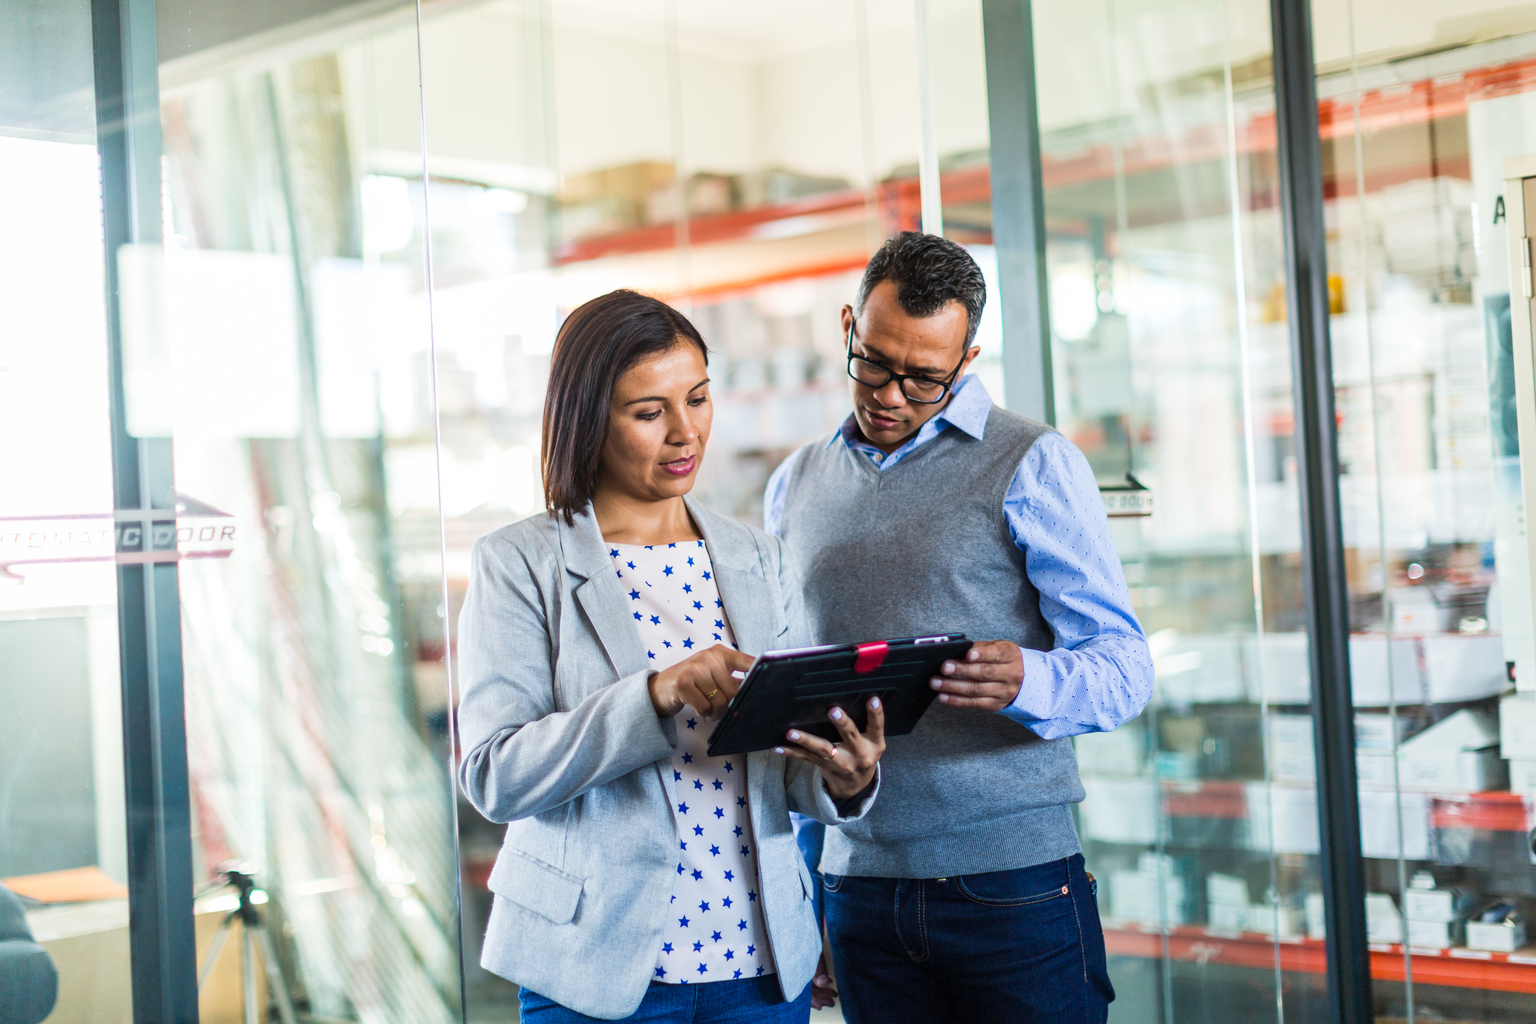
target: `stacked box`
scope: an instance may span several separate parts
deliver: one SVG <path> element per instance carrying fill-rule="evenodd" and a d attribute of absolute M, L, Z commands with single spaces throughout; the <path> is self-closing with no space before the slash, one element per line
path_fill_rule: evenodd
<path fill-rule="evenodd" d="M 1375 944 L 1401 943 L 1403 939 L 1403 921 L 1395 902 L 1390 894 L 1368 893 L 1365 904 L 1368 942 Z M 1319 892 L 1305 896 L 1305 923 L 1308 937 L 1317 940 L 1326 939 L 1325 905 L 1323 896 Z"/>
<path fill-rule="evenodd" d="M 1219 873 L 1211 873 L 1206 877 L 1207 923 L 1212 929 L 1234 932 L 1250 930 L 1249 921 L 1251 906 L 1247 882 L 1240 877 Z"/>
<path fill-rule="evenodd" d="M 1458 946 L 1463 936 L 1466 913 L 1476 898 L 1474 894 L 1465 890 L 1437 887 L 1433 877 L 1425 871 L 1415 875 L 1404 895 L 1403 913 L 1407 921 L 1407 940 L 1409 945 L 1442 949 Z"/>
<path fill-rule="evenodd" d="M 1136 870 L 1113 870 L 1110 875 L 1110 894 L 1111 916 L 1123 920 L 1134 921 L 1148 927 L 1177 926 L 1188 923 L 1188 891 L 1182 862 L 1170 856 L 1148 852 L 1140 855 Z"/>

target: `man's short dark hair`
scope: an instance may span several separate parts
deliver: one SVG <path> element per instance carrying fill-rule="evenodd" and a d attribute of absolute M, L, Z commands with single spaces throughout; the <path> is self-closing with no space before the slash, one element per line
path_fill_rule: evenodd
<path fill-rule="evenodd" d="M 883 281 L 894 281 L 898 286 L 897 300 L 907 315 L 920 318 L 936 315 L 951 300 L 960 302 L 967 314 L 966 348 L 973 345 L 986 299 L 986 284 L 981 270 L 969 253 L 961 246 L 940 236 L 907 231 L 888 239 L 869 261 L 859 287 L 855 308 L 861 312 L 871 291 Z"/>
<path fill-rule="evenodd" d="M 572 524 L 575 514 L 585 512 L 594 491 L 608 427 L 613 390 L 624 373 L 646 358 L 664 353 L 681 344 L 693 344 L 708 362 L 708 349 L 696 327 L 681 313 L 658 299 L 623 288 L 590 300 L 571 312 L 558 331 L 553 350 L 543 417 L 541 458 L 546 507 Z"/>

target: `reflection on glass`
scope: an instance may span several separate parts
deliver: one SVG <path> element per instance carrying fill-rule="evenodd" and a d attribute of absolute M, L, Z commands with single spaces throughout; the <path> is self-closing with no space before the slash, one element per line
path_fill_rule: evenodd
<path fill-rule="evenodd" d="M 0 966 L 8 1012 L 69 1021 L 126 1020 L 131 1015 L 126 839 L 108 387 L 101 214 L 88 3 L 32 4 L 0 21 L 0 218 L 6 241 L 0 248 L 0 437 L 0 620 Z M 42 53 L 34 35 L 47 27 L 58 46 Z"/>
<path fill-rule="evenodd" d="M 1536 671 L 1518 462 L 1511 301 L 1523 301 L 1510 267 L 1509 236 L 1530 233 L 1504 216 L 1504 159 L 1536 151 L 1536 110 L 1529 101 L 1536 44 L 1524 24 L 1492 15 L 1477 33 L 1446 37 L 1383 23 L 1352 3 L 1317 13 L 1320 109 L 1328 196 L 1330 289 L 1350 597 L 1362 835 L 1367 871 L 1366 910 L 1377 1013 L 1387 1018 L 1515 1022 L 1536 1014 L 1536 964 L 1521 927 L 1536 897 L 1523 759 L 1536 755 L 1524 730 Z M 1431 5 L 1437 18 L 1460 13 L 1448 5 Z"/>
<path fill-rule="evenodd" d="M 196 877 L 209 885 L 197 906 L 215 920 L 239 904 L 240 886 L 217 886 L 230 869 L 250 873 L 282 987 L 299 1012 L 318 1019 L 427 1022 L 457 1019 L 459 998 L 458 911 L 435 494 L 421 517 L 403 497 L 435 476 L 415 27 L 407 20 L 317 26 L 293 21 L 290 8 L 204 6 L 162 34 L 162 123 L 166 237 L 164 251 L 124 256 L 163 267 L 165 360 L 158 385 L 174 442 L 177 489 L 222 543 L 205 558 L 183 551 L 181 597 Z M 232 1020 L 252 974 L 263 1006 L 270 1004 L 265 948 L 243 968 L 239 925 L 228 942 L 213 945 L 212 928 L 200 929 L 200 966 L 227 975 Z M 478 189 L 480 215 L 494 221 L 513 202 Z M 212 977 L 203 992 L 205 1020 L 224 1014 Z M 457 255 L 445 244 L 450 275 Z"/>

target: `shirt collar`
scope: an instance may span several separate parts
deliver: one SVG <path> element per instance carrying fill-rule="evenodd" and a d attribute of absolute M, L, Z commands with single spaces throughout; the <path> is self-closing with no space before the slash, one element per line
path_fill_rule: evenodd
<path fill-rule="evenodd" d="M 951 397 L 944 409 L 925 424 L 918 432 L 924 441 L 935 436 L 948 426 L 954 426 L 978 440 L 983 439 L 985 427 L 993 402 L 983 383 L 973 374 L 967 374 L 960 379 L 951 390 Z M 856 418 L 851 413 L 827 443 L 827 447 L 840 438 L 848 445 L 860 443 Z"/>

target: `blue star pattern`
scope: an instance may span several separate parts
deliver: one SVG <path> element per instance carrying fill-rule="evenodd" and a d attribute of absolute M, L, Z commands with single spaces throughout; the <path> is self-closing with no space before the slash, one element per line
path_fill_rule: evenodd
<path fill-rule="evenodd" d="M 766 932 L 757 895 L 756 845 L 750 841 L 744 761 L 739 757 L 710 758 L 706 746 L 714 725 L 686 706 L 677 719 L 678 746 L 671 760 L 680 855 L 671 896 L 678 915 L 667 920 L 652 980 L 667 984 L 705 983 L 773 973 L 774 967 L 764 939 Z M 610 555 L 634 610 L 635 626 L 653 667 L 660 671 L 717 642 L 736 646 L 723 611 L 693 619 L 704 608 L 723 609 L 706 547 L 701 541 L 658 546 L 610 545 Z"/>

